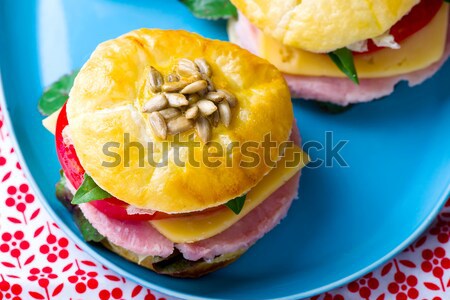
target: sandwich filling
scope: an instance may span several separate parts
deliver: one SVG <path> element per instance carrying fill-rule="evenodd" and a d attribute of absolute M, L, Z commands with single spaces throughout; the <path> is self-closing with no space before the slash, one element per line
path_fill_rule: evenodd
<path fill-rule="evenodd" d="M 167 219 L 167 221 L 175 221 L 176 227 L 170 226 L 164 231 L 164 225 L 157 225 L 162 220 L 152 221 L 121 220 L 110 217 L 96 208 L 92 203 L 79 204 L 79 207 L 86 218 L 98 232 L 108 239 L 110 243 L 128 250 L 138 255 L 143 259 L 148 256 L 155 256 L 165 258 L 173 254 L 176 249 L 183 254 L 184 259 L 195 261 L 202 259 L 207 261 L 222 255 L 247 249 L 274 227 L 285 217 L 292 202 L 297 196 L 298 187 L 300 175 L 300 171 L 296 171 L 293 176 L 277 183 L 274 191 L 268 189 L 268 196 L 255 207 L 240 217 L 238 221 L 227 227 L 227 221 L 217 216 L 206 216 L 213 224 L 208 225 L 201 221 L 201 216 L 186 218 L 180 222 L 179 218 Z M 221 223 L 221 230 L 211 236 L 205 237 L 204 233 Z M 298 130 L 295 126 L 291 138 L 297 145 L 300 141 L 300 136 Z M 186 237 L 193 238 L 196 234 L 195 241 L 187 241 Z M 72 187 L 67 183 L 68 189 L 73 191 Z M 175 240 L 170 239 L 175 236 Z"/>
<path fill-rule="evenodd" d="M 250 196 L 241 213 L 237 216 L 225 208 L 188 215 L 179 216 L 175 215 L 155 219 L 139 220 L 131 216 L 121 218 L 111 217 L 111 210 L 103 210 L 103 206 L 96 205 L 92 202 L 78 205 L 84 216 L 97 231 L 106 238 L 111 245 L 120 247 L 135 254 L 143 260 L 147 257 L 157 257 L 166 258 L 173 254 L 175 250 L 180 252 L 185 259 L 191 261 L 205 260 L 209 261 L 226 254 L 244 251 L 279 223 L 285 216 L 292 202 L 297 196 L 300 171 L 304 164 L 303 163 L 294 168 L 276 168 L 264 178 L 262 182 L 249 192 Z M 294 123 L 291 139 L 296 145 L 300 145 L 300 137 L 298 129 Z M 72 198 L 76 191 L 71 182 L 66 180 L 65 185 L 70 195 L 67 197 Z M 286 151 L 283 159 L 292 159 L 293 152 Z M 128 205 L 127 211 L 135 211 L 140 209 Z M 140 213 L 152 216 L 157 212 L 144 212 Z M 50 121 L 46 121 L 47 127 Z"/>
<path fill-rule="evenodd" d="M 288 148 L 279 162 L 279 166 L 275 168 L 265 176 L 259 184 L 248 192 L 245 203 L 239 214 L 235 214 L 227 208 L 222 206 L 207 210 L 189 214 L 176 214 L 172 215 L 138 208 L 116 199 L 97 200 L 80 205 L 81 210 L 97 230 L 115 244 L 142 255 L 155 255 L 165 257 L 173 252 L 153 254 L 148 245 L 143 247 L 140 243 L 154 243 L 159 251 L 167 241 L 181 245 L 182 249 L 191 249 L 184 244 L 203 241 L 217 236 L 243 221 L 247 215 L 251 215 L 250 220 L 259 215 L 258 210 L 267 211 L 258 207 L 264 207 L 269 205 L 263 203 L 278 202 L 276 194 L 287 190 L 290 193 L 296 193 L 300 171 L 309 158 L 298 148 Z M 57 118 L 53 115 L 47 118 L 44 122 L 45 126 L 52 132 L 56 132 L 56 136 L 64 145 L 59 145 L 59 153 L 64 151 L 64 155 L 60 155 L 62 161 L 70 159 L 70 163 L 62 163 L 64 168 L 65 176 L 70 178 L 66 182 L 67 189 L 74 195 L 79 187 L 81 175 L 73 172 L 83 172 L 77 158 L 67 129 L 64 105 L 61 111 L 56 112 Z M 122 227 L 130 229 L 140 221 L 137 231 L 140 232 L 147 228 L 148 234 L 158 231 L 157 238 L 144 241 L 131 243 L 127 240 L 123 240 L 118 236 L 111 236 L 122 222 L 125 222 Z M 279 207 L 273 212 L 277 217 L 272 220 L 278 222 L 285 214 L 294 197 L 282 198 L 284 205 Z M 301 144 L 298 129 L 294 123 L 291 139 L 297 145 Z M 303 158 L 293 167 L 285 167 L 285 161 L 295 161 L 295 154 L 301 154 Z M 255 236 L 259 236 L 265 233 L 265 228 Z M 107 223 L 115 226 L 107 226 L 101 223 Z M 277 224 L 265 227 L 271 228 Z M 187 259 L 193 258 L 188 254 Z M 115 229 L 108 232 L 108 228 Z M 160 235 L 166 239 L 161 240 Z M 256 228 L 262 228 L 258 224 Z M 280 212 L 275 211 L 280 208 Z M 78 185 L 77 189 L 74 185 Z"/>

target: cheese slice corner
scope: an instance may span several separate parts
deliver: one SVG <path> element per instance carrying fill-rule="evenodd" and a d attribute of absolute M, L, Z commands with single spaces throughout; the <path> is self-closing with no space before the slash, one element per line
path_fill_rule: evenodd
<path fill-rule="evenodd" d="M 356 55 L 354 57 L 356 69 L 360 78 L 382 78 L 406 74 L 426 68 L 441 59 L 445 50 L 447 38 L 447 32 L 449 21 L 449 4 L 444 4 L 438 13 L 428 25 L 401 43 L 401 49 L 394 49 L 386 48 L 373 53 Z M 268 60 L 284 73 L 295 75 L 310 76 L 322 76 L 343 78 L 345 76 L 334 64 L 326 54 L 318 54 L 287 46 L 266 35 L 259 33 L 259 55 Z"/>
<path fill-rule="evenodd" d="M 56 129 L 56 125 L 58 117 L 60 113 L 61 109 L 59 109 L 59 110 L 53 113 L 44 119 L 42 121 L 43 126 L 50 132 L 54 135 L 55 135 Z"/>

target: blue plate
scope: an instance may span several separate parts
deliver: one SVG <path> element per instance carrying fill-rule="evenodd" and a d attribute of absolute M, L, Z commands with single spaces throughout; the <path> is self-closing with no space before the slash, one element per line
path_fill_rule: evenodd
<path fill-rule="evenodd" d="M 203 278 L 194 280 L 181 280 L 159 275 L 131 263 L 100 247 L 84 243 L 70 215 L 54 197 L 54 186 L 58 179 L 59 165 L 55 154 L 53 137 L 41 125 L 42 118 L 36 110 L 37 101 L 44 87 L 63 74 L 81 66 L 87 59 L 98 43 L 139 27 L 179 28 L 194 31 L 211 38 L 226 39 L 225 23 L 204 21 L 194 18 L 178 1 L 43 0 L 39 1 L 0 1 L 0 64 L 5 97 L 1 105 L 6 105 L 22 162 L 26 163 L 26 172 L 38 196 L 62 229 L 90 255 L 113 270 L 143 285 L 168 294 L 184 298 L 213 299 L 296 299 L 313 295 L 340 286 L 372 270 L 399 252 L 415 239 L 431 222 L 446 199 L 450 185 L 450 64 L 446 65 L 433 79 L 411 90 L 404 84 L 398 86 L 395 93 L 384 100 L 358 106 L 342 114 L 334 115 L 322 112 L 312 103 L 295 101 L 295 113 L 305 141 L 324 142 L 327 130 L 333 132 L 333 143 L 337 145 L 340 140 L 348 141 L 340 153 L 350 167 L 339 167 L 336 162 L 331 166 L 304 170 L 300 190 L 300 199 L 295 202 L 287 219 L 255 245 L 237 262 L 226 268 Z M 325 151 L 310 152 L 313 159 L 326 159 Z"/>

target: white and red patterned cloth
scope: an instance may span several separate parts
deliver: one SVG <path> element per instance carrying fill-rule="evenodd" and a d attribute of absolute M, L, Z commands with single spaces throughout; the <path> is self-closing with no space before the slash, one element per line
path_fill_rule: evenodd
<path fill-rule="evenodd" d="M 51 219 L 31 191 L 13 149 L 0 107 L 0 300 L 40 299 L 44 300 L 57 299 L 80 299 L 84 300 L 99 299 L 149 300 L 156 299 L 173 299 L 140 286 L 109 270 L 94 260 L 70 240 L 65 235 Z M 400 255 L 373 272 L 337 290 L 310 298 L 313 300 L 342 300 L 346 299 L 387 300 L 405 300 L 409 299 L 450 300 L 450 200 L 428 231 Z"/>

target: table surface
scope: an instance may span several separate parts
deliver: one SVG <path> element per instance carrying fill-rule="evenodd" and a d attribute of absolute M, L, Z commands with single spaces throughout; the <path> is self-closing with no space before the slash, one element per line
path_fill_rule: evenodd
<path fill-rule="evenodd" d="M 66 236 L 51 219 L 31 191 L 14 152 L 0 107 L 0 293 L 0 299 L 127 299 L 173 299 L 142 287 L 114 273 L 94 260 L 70 240 Z M 450 288 L 450 199 L 429 230 L 402 253 L 375 271 L 339 289 L 310 298 L 313 300 L 332 300 L 355 299 L 379 300 L 388 299 L 404 300 L 409 299 L 445 300 L 449 298 Z"/>

